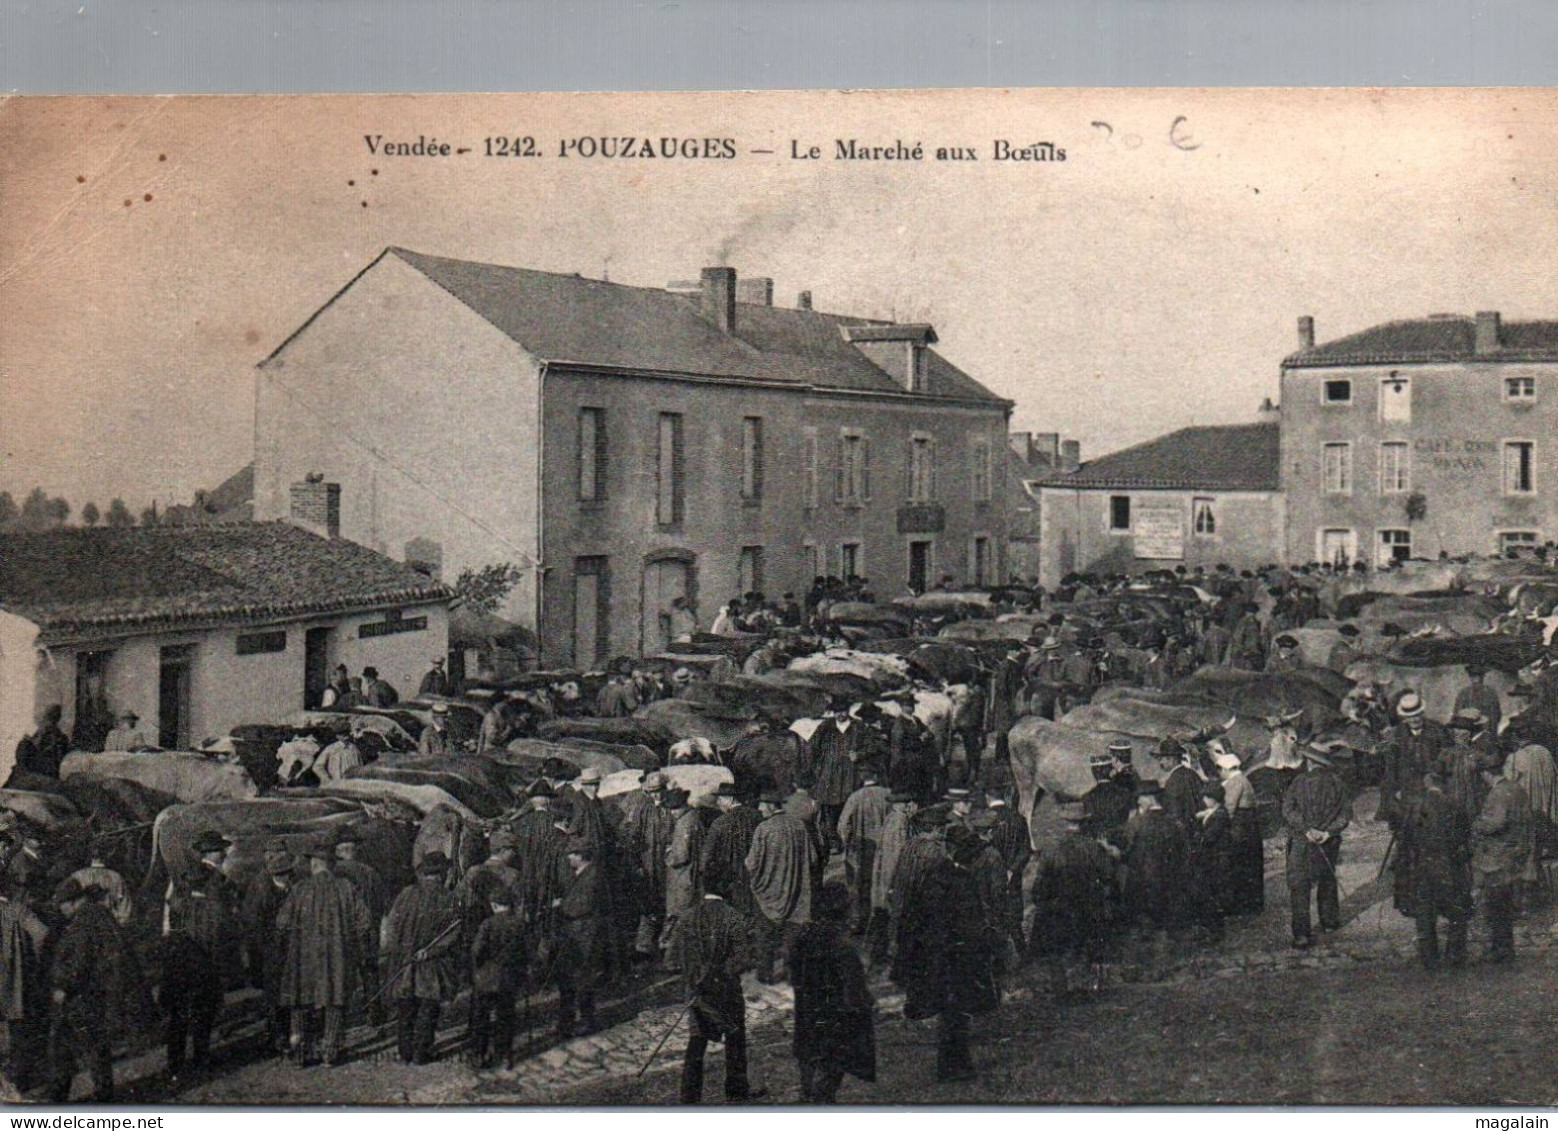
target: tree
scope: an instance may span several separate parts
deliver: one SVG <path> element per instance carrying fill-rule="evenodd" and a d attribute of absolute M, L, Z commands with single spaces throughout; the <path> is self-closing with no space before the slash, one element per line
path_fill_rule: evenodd
<path fill-rule="evenodd" d="M 95 527 L 100 520 L 101 515 L 94 501 L 88 501 L 83 507 L 81 513 L 82 522 L 88 527 Z"/>
<path fill-rule="evenodd" d="M 509 595 L 521 579 L 524 571 L 512 563 L 497 563 L 474 571 L 467 569 L 460 574 L 454 585 L 456 596 L 475 612 L 492 615 Z"/>
<path fill-rule="evenodd" d="M 49 499 L 47 506 L 50 524 L 56 526 L 66 524 L 71 512 L 71 507 L 67 500 L 62 497 Z"/>
<path fill-rule="evenodd" d="M 152 505 L 142 510 L 140 518 L 140 525 L 144 527 L 153 527 L 159 525 L 161 520 L 155 503 Z"/>
<path fill-rule="evenodd" d="M 116 497 L 111 501 L 106 515 L 105 522 L 108 527 L 118 529 L 131 527 L 136 523 L 133 516 L 122 499 Z"/>
<path fill-rule="evenodd" d="M 8 527 L 15 523 L 19 517 L 20 511 L 10 491 L 0 492 L 0 528 Z"/>
<path fill-rule="evenodd" d="M 35 487 L 23 502 L 20 515 L 20 524 L 25 530 L 42 530 L 48 526 L 51 518 L 50 500 L 41 487 Z"/>

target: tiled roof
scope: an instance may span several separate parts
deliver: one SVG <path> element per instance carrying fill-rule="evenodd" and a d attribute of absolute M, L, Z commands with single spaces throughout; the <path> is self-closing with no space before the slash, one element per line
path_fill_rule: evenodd
<path fill-rule="evenodd" d="M 323 538 L 286 523 L 117 529 L 63 529 L 39 533 L 0 533 L 0 606 L 39 625 L 46 639 L 95 630 L 179 626 L 295 616 L 441 600 L 450 596 L 449 589 L 416 571 L 353 542 Z"/>
<path fill-rule="evenodd" d="M 700 315 L 700 297 L 567 275 L 432 256 L 392 247 L 385 253 L 399 258 L 533 354 L 545 361 L 646 372 L 741 378 L 869 392 L 904 393 L 903 387 L 846 339 L 842 327 L 892 325 L 877 320 L 738 302 L 735 333 L 729 335 Z M 926 396 L 1006 402 L 938 355 L 928 351 Z"/>
<path fill-rule="evenodd" d="M 1558 321 L 1503 322 L 1499 325 L 1497 350 L 1482 354 L 1475 353 L 1475 319 L 1467 316 L 1448 315 L 1386 323 L 1291 354 L 1283 362 L 1283 367 L 1460 362 L 1475 360 L 1504 361 L 1558 361 Z"/>
<path fill-rule="evenodd" d="M 1280 485 L 1279 427 L 1275 422 L 1240 425 L 1189 427 L 1086 463 L 1074 472 L 1047 476 L 1042 486 L 1068 488 L 1168 489 L 1218 491 L 1277 491 Z"/>

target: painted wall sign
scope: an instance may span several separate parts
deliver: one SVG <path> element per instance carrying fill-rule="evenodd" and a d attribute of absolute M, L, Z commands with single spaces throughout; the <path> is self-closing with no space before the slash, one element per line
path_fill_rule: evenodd
<path fill-rule="evenodd" d="M 1133 500 L 1132 535 L 1134 556 L 1139 559 L 1163 559 L 1178 560 L 1184 558 L 1184 505 L 1182 500 L 1144 499 L 1139 497 Z"/>

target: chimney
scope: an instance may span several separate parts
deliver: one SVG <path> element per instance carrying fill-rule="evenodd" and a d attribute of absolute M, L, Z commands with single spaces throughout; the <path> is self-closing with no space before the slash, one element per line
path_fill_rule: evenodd
<path fill-rule="evenodd" d="M 725 267 L 711 267 L 701 270 L 701 315 L 725 333 L 734 334 L 736 323 L 735 309 L 737 282 L 736 269 Z"/>
<path fill-rule="evenodd" d="M 1257 411 L 1256 418 L 1258 423 L 1280 423 L 1280 408 L 1268 397 L 1264 397 Z"/>
<path fill-rule="evenodd" d="M 749 277 L 740 279 L 736 286 L 736 301 L 753 305 L 773 306 L 773 279 L 765 277 Z"/>
<path fill-rule="evenodd" d="M 1064 440 L 1060 442 L 1059 470 L 1070 472 L 1078 469 L 1080 465 L 1080 442 L 1076 440 Z"/>
<path fill-rule="evenodd" d="M 798 293 L 796 304 L 796 309 L 809 311 L 812 310 L 812 292 L 808 290 L 804 290 Z"/>
<path fill-rule="evenodd" d="M 1025 464 L 1031 463 L 1033 452 L 1033 434 L 1029 432 L 1021 432 L 1015 431 L 1008 434 L 1008 444 L 1013 453 Z"/>
<path fill-rule="evenodd" d="M 340 504 L 341 488 L 339 483 L 325 483 L 321 475 L 309 474 L 303 482 L 293 483 L 290 488 L 290 519 L 296 525 L 327 538 L 334 539 L 340 537 Z"/>
<path fill-rule="evenodd" d="M 1298 317 L 1298 332 L 1299 350 L 1305 350 L 1311 349 L 1315 346 L 1314 320 L 1312 316 L 1306 315 Z"/>
<path fill-rule="evenodd" d="M 1500 337 L 1501 319 L 1499 311 L 1480 311 L 1476 313 L 1475 324 L 1474 353 L 1480 355 L 1496 353 L 1500 348 Z"/>
<path fill-rule="evenodd" d="M 1049 467 L 1054 468 L 1058 466 L 1060 459 L 1060 451 L 1061 437 L 1058 433 L 1035 433 L 1033 437 L 1030 462 L 1035 458 L 1042 459 Z"/>

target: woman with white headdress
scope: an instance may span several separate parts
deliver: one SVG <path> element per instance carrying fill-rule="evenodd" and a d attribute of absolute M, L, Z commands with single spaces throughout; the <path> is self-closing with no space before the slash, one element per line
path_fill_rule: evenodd
<path fill-rule="evenodd" d="M 1218 770 L 1224 793 L 1223 804 L 1230 814 L 1232 847 L 1230 863 L 1231 870 L 1228 915 L 1251 915 L 1260 913 L 1264 907 L 1264 853 L 1257 798 L 1253 787 L 1244 773 L 1240 758 L 1226 747 L 1220 738 L 1207 741 L 1206 748 Z"/>

